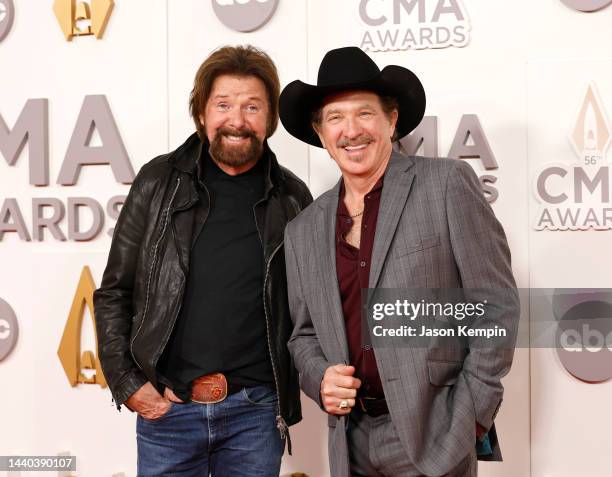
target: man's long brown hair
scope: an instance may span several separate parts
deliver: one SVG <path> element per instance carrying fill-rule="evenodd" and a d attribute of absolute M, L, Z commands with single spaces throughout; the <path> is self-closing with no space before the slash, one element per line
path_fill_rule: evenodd
<path fill-rule="evenodd" d="M 202 64 L 198 70 L 194 81 L 194 85 L 190 95 L 190 112 L 201 140 L 206 140 L 205 130 L 198 117 L 204 112 L 215 79 L 222 75 L 230 75 L 242 77 L 253 76 L 258 78 L 264 83 L 268 96 L 269 112 L 266 137 L 270 137 L 276 129 L 278 124 L 278 102 L 280 91 L 280 83 L 276 67 L 270 57 L 263 51 L 251 45 L 239 46 L 224 46 L 214 51 Z"/>

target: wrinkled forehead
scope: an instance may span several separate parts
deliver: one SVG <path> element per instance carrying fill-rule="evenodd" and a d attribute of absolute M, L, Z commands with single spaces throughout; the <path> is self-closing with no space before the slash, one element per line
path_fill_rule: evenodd
<path fill-rule="evenodd" d="M 380 108 L 381 106 L 380 96 L 374 92 L 366 90 L 350 90 L 346 91 L 336 92 L 328 95 L 323 98 L 320 105 L 322 111 L 325 112 L 331 109 L 339 109 L 368 106 L 375 108 Z"/>
<path fill-rule="evenodd" d="M 265 85 L 261 79 L 255 76 L 251 75 L 242 76 L 238 75 L 223 74 L 216 77 L 213 82 L 210 93 L 209 100 L 221 97 L 238 97 L 250 99 L 267 100 L 267 93 Z"/>

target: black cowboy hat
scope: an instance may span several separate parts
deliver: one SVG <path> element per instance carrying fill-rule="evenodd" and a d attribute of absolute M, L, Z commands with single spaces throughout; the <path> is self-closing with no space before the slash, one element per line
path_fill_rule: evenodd
<path fill-rule="evenodd" d="M 311 124 L 312 114 L 315 108 L 319 107 L 326 96 L 337 92 L 351 90 L 370 90 L 382 96 L 391 96 L 397 99 L 399 113 L 396 127 L 397 137 L 402 138 L 418 126 L 424 115 L 426 103 L 424 88 L 415 74 L 406 68 L 395 65 L 388 65 L 381 71 L 371 58 L 358 47 L 345 47 L 329 51 L 322 60 L 318 74 L 317 85 L 310 85 L 297 80 L 290 83 L 283 90 L 280 96 L 279 111 L 282 124 L 291 135 L 313 146 L 323 147 Z"/>

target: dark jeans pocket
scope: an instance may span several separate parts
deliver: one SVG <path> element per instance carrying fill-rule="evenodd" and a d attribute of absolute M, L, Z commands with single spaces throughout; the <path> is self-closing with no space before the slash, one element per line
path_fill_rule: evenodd
<path fill-rule="evenodd" d="M 269 406 L 271 407 L 276 405 L 278 401 L 278 397 L 275 390 L 267 386 L 257 386 L 253 387 L 246 387 L 242 389 L 242 393 L 244 398 L 248 403 L 259 406 Z"/>

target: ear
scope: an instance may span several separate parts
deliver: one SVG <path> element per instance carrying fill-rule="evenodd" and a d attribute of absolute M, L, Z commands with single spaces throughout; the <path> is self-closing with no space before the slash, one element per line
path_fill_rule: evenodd
<path fill-rule="evenodd" d="M 205 126 L 204 115 L 200 114 L 199 117 L 199 121 L 202 126 Z"/>
<path fill-rule="evenodd" d="M 399 115 L 398 111 L 399 110 L 395 109 L 391 112 L 390 117 L 391 138 L 395 134 L 397 122 Z"/>

